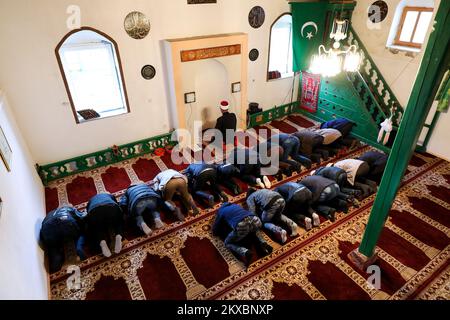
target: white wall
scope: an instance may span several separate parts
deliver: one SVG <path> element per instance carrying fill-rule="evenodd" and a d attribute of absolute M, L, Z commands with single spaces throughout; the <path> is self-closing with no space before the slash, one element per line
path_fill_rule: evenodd
<path fill-rule="evenodd" d="M 38 238 L 41 222 L 45 215 L 44 194 L 42 184 L 34 168 L 34 163 L 32 159 L 5 98 L 0 90 L 0 125 L 4 132 L 12 149 L 11 172 L 7 172 L 5 167 L 0 160 L 0 196 L 4 202 L 0 222 L 0 299 L 44 299 L 48 298 L 47 287 L 47 274 L 44 268 L 44 259 L 42 250 L 38 247 Z"/>
<path fill-rule="evenodd" d="M 221 115 L 218 105 L 221 100 L 228 100 L 231 106 L 229 110 L 239 116 L 240 112 L 240 93 L 231 94 L 231 83 L 237 82 L 241 82 L 241 57 L 238 55 L 187 62 L 182 64 L 183 92 L 196 92 L 196 102 L 185 106 L 188 128 L 192 130 L 194 121 L 202 121 L 205 128 L 209 128 L 214 127 L 216 118 Z"/>
<path fill-rule="evenodd" d="M 393 22 L 397 5 L 404 6 L 404 1 L 400 0 L 385 0 L 389 8 L 388 16 L 385 20 L 377 24 L 378 28 L 368 28 L 368 8 L 375 1 L 371 0 L 357 0 L 357 3 L 352 20 L 352 25 L 368 50 L 382 74 L 398 99 L 402 106 L 406 107 L 418 72 L 423 55 L 424 49 L 419 53 L 414 53 L 409 57 L 405 52 L 393 53 L 386 47 L 386 43 L 389 36 L 390 29 Z M 445 159 L 450 159 L 450 144 L 448 144 L 450 127 L 450 118 L 449 114 L 442 114 L 438 122 L 428 145 L 427 151 Z M 431 0 L 414 0 L 428 6 Z M 434 0 L 435 14 L 437 10 L 440 0 Z M 432 108 L 429 117 L 428 123 L 431 121 L 435 108 Z M 421 140 L 425 137 L 422 133 Z"/>
<path fill-rule="evenodd" d="M 265 108 L 290 102 L 291 78 L 266 83 L 270 25 L 280 14 L 290 11 L 287 0 L 219 0 L 217 4 L 187 5 L 187 0 L 57 0 L 16 0 L 0 2 L 0 42 L 2 46 L 0 53 L 0 85 L 8 92 L 10 101 L 15 107 L 15 115 L 33 156 L 40 165 L 99 150 L 115 144 L 121 144 L 167 132 L 171 129 L 169 125 L 167 93 L 165 89 L 165 75 L 163 74 L 161 40 L 174 38 L 237 32 L 249 33 L 249 48 L 258 48 L 261 57 L 255 62 L 249 62 L 249 102 L 255 101 Z M 130 114 L 79 124 L 75 124 L 53 49 L 67 32 L 66 21 L 69 16 L 66 12 L 68 5 L 79 5 L 81 9 L 81 24 L 98 29 L 108 34 L 118 43 L 131 110 Z M 144 40 L 136 40 L 129 37 L 123 29 L 123 19 L 131 11 L 141 11 L 149 17 L 151 24 L 150 34 Z M 248 23 L 248 12 L 255 5 L 261 5 L 266 10 L 266 21 L 262 27 L 254 30 Z M 157 71 L 156 77 L 149 81 L 143 79 L 140 74 L 141 67 L 146 64 L 153 64 Z"/>

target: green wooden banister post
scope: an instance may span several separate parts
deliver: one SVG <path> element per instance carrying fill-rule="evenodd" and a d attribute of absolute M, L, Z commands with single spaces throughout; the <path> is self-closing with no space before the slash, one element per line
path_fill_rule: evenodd
<path fill-rule="evenodd" d="M 437 12 L 433 31 L 430 36 L 411 95 L 390 154 L 387 164 L 365 231 L 362 241 L 358 249 L 350 253 L 349 257 L 359 267 L 364 269 L 375 260 L 375 248 L 397 192 L 406 168 L 414 150 L 442 78 L 450 61 L 450 15 L 450 1 L 442 1 Z"/>

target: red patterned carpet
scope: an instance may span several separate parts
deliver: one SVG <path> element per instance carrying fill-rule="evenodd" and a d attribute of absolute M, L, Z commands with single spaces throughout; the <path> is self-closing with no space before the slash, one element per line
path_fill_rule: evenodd
<path fill-rule="evenodd" d="M 162 215 L 167 227 L 157 230 L 149 237 L 143 237 L 133 227 L 127 227 L 123 252 L 108 259 L 95 254 L 81 263 L 81 290 L 69 290 L 66 285 L 67 276 L 65 269 L 50 276 L 52 299 L 302 299 L 450 299 L 450 163 L 426 154 L 414 154 L 378 246 L 379 266 L 381 273 L 381 286 L 379 290 L 370 286 L 366 280 L 371 274 L 358 271 L 347 258 L 347 254 L 358 246 L 375 196 L 365 199 L 358 209 L 352 208 L 348 214 L 339 214 L 335 223 L 324 221 L 320 227 L 307 232 L 302 230 L 299 235 L 281 246 L 266 238 L 275 249 L 271 255 L 253 262 L 247 270 L 224 246 L 223 242 L 211 235 L 210 226 L 219 204 L 214 209 L 205 209 L 198 217 L 188 217 L 184 223 L 175 222 L 170 215 Z M 171 167 L 181 170 L 183 166 L 174 166 L 168 157 L 158 158 L 148 156 L 88 172 L 52 183 L 46 190 L 47 211 L 69 202 L 83 210 L 90 197 L 98 192 L 109 191 L 118 197 L 131 182 L 149 181 L 161 170 Z M 272 130 L 277 128 L 286 132 L 314 125 L 309 120 L 296 116 L 264 126 Z M 364 146 L 344 154 L 342 158 L 355 157 L 370 148 Z M 230 198 L 234 202 L 239 203 L 244 201 L 244 194 Z M 283 181 L 297 179 L 309 172 L 301 172 Z"/>

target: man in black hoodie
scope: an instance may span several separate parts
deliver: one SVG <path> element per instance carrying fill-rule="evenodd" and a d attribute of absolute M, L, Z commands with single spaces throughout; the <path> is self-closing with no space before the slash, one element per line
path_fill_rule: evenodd
<path fill-rule="evenodd" d="M 274 191 L 279 193 L 284 199 L 286 203 L 284 214 L 298 224 L 302 226 L 307 230 L 310 230 L 313 226 L 316 227 L 320 225 L 320 220 L 318 215 L 314 211 L 311 206 L 312 204 L 312 194 L 310 190 L 302 184 L 294 182 L 288 182 L 274 189 Z"/>
<path fill-rule="evenodd" d="M 138 184 L 136 185 L 131 185 L 122 197 L 120 201 L 120 205 L 123 211 L 127 213 L 136 223 L 139 229 L 141 229 L 146 235 L 150 235 L 152 231 L 143 218 L 144 214 L 151 215 L 154 221 L 154 224 L 157 229 L 164 227 L 164 225 L 160 218 L 160 215 L 157 209 L 163 202 L 160 195 L 146 184 Z"/>
<path fill-rule="evenodd" d="M 86 235 L 90 241 L 92 243 L 100 246 L 103 255 L 107 257 L 111 257 L 111 252 L 108 246 L 114 240 L 114 251 L 116 254 L 120 252 L 122 248 L 123 218 L 123 213 L 115 197 L 110 194 L 103 193 L 96 195 L 89 200 L 87 207 L 87 213 L 84 218 L 86 229 Z"/>
<path fill-rule="evenodd" d="M 223 202 L 227 202 L 228 198 L 226 195 L 217 183 L 217 172 L 215 164 L 208 164 L 204 162 L 199 163 L 193 163 L 188 166 L 184 173 L 188 178 L 189 186 L 191 194 L 196 197 L 206 201 L 209 207 L 213 207 L 216 200 L 223 200 Z"/>
<path fill-rule="evenodd" d="M 52 273 L 59 271 L 62 267 L 66 258 L 66 254 L 65 249 L 67 246 L 76 247 L 77 254 L 81 260 L 85 259 L 85 255 L 83 251 L 82 244 L 83 218 L 84 215 L 73 207 L 66 206 L 54 210 L 47 214 L 42 223 L 40 234 L 40 239 L 47 254 L 49 262 L 49 272 Z"/>

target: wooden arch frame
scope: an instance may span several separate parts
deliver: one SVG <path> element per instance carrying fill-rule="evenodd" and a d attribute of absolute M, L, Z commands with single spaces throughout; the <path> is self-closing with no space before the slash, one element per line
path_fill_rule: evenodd
<path fill-rule="evenodd" d="M 113 44 L 118 64 L 118 70 L 120 74 L 120 80 L 122 85 L 123 91 L 126 107 L 127 112 L 125 113 L 130 113 L 130 108 L 129 103 L 125 81 L 123 71 L 119 50 L 117 43 L 114 39 L 105 33 L 101 31 L 91 27 L 84 26 L 80 28 L 72 30 L 63 37 L 58 44 L 55 49 L 55 53 L 58 64 L 63 80 L 70 103 L 75 120 L 78 125 L 80 123 L 75 107 L 72 96 L 64 69 L 59 52 L 60 49 L 68 38 L 74 34 L 83 31 L 91 31 L 96 33 L 106 38 Z"/>
<path fill-rule="evenodd" d="M 270 27 L 269 32 L 268 54 L 266 77 L 266 82 L 276 80 L 285 79 L 287 78 L 273 79 L 269 79 L 269 72 L 270 60 L 270 56 L 271 52 L 270 52 L 272 36 L 272 31 L 273 27 L 282 17 L 286 15 L 290 15 L 292 18 L 292 13 L 290 12 L 285 12 L 281 14 L 273 21 L 273 22 Z"/>

